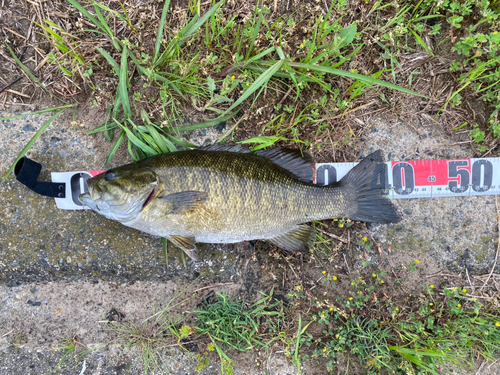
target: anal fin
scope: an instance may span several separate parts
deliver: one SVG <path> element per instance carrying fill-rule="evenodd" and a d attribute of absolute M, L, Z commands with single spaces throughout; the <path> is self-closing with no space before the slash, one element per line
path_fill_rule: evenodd
<path fill-rule="evenodd" d="M 264 240 L 276 246 L 285 250 L 293 252 L 302 251 L 308 251 L 309 247 L 312 243 L 314 239 L 314 233 L 313 228 L 307 225 L 299 225 L 287 232 L 283 234 Z"/>
<path fill-rule="evenodd" d="M 180 236 L 174 235 L 172 235 L 167 238 L 174 244 L 174 245 L 182 249 L 193 261 L 197 261 L 198 259 L 197 249 L 195 243 L 195 238 L 193 237 Z"/>

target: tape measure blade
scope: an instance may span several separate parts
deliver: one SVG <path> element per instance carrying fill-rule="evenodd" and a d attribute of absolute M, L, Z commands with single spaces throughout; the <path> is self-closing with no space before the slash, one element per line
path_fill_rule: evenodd
<path fill-rule="evenodd" d="M 332 185 L 341 180 L 351 169 L 355 167 L 359 163 L 316 163 L 316 183 L 319 185 Z"/>
<path fill-rule="evenodd" d="M 500 158 L 477 158 L 475 159 L 450 159 L 428 160 L 395 161 L 386 163 L 387 170 L 387 197 L 392 199 L 427 198 L 452 197 L 461 197 L 500 194 Z M 357 163 L 323 163 L 317 165 L 317 183 L 331 185 L 346 175 Z"/>

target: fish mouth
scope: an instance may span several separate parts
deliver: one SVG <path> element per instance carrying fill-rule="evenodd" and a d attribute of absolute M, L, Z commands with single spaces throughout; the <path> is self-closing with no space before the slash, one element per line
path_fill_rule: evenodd
<path fill-rule="evenodd" d="M 153 188 L 151 192 L 146 199 L 143 204 L 142 209 L 144 209 L 152 200 L 155 197 L 157 190 L 156 186 L 155 188 Z"/>
<path fill-rule="evenodd" d="M 87 202 L 92 200 L 90 194 L 90 193 L 86 192 L 88 193 L 80 194 L 78 197 L 79 201 L 84 205 L 87 205 Z"/>
<path fill-rule="evenodd" d="M 85 193 L 80 195 L 79 196 L 78 198 L 80 202 L 81 202 L 83 206 L 100 211 L 100 210 L 95 201 L 96 200 L 93 200 L 90 194 L 91 193 Z"/>

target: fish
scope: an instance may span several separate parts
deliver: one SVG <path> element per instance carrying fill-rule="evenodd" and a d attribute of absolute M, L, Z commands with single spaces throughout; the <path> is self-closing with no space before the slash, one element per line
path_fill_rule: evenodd
<path fill-rule="evenodd" d="M 152 235 L 168 238 L 174 245 L 182 249 L 194 261 L 198 260 L 197 243 L 235 243 L 254 240 L 262 240 L 290 252 L 307 251 L 314 240 L 314 229 L 305 223 L 327 219 L 342 218 L 366 222 L 391 223 L 400 221 L 400 217 L 389 199 L 382 194 L 382 185 L 376 182 L 384 179 L 384 167 L 380 150 L 369 155 L 334 185 L 324 186 L 315 184 L 314 159 L 308 154 L 296 149 L 280 148 L 251 151 L 239 146 L 216 145 L 208 147 L 157 155 L 134 163 L 110 169 L 88 180 L 88 192 L 79 196 L 80 201 L 91 209 L 107 218 Z"/>

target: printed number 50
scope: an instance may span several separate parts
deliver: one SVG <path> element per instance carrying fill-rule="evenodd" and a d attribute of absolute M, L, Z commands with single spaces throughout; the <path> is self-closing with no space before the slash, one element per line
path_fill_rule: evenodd
<path fill-rule="evenodd" d="M 493 176 L 493 166 L 491 162 L 483 159 L 475 161 L 472 166 L 472 189 L 477 192 L 485 192 L 489 190 L 492 184 Z M 470 175 L 468 169 L 458 169 L 458 167 L 464 167 L 468 166 L 469 161 L 450 161 L 448 170 L 449 172 L 449 178 L 455 178 L 460 177 L 459 181 L 449 181 L 448 185 L 451 192 L 460 193 L 464 192 L 468 189 L 470 181 Z"/>

